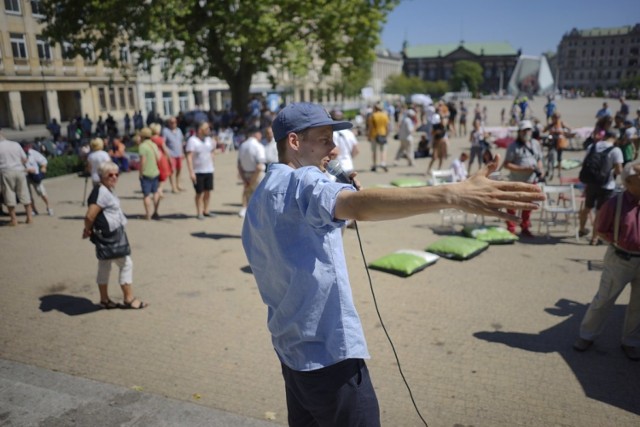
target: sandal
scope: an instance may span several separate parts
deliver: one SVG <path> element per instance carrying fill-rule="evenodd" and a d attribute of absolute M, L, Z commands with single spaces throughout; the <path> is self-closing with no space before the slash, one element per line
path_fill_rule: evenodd
<path fill-rule="evenodd" d="M 100 301 L 100 306 L 104 309 L 108 309 L 106 310 L 112 309 L 119 308 L 119 304 L 116 303 L 109 299 L 110 300 L 104 301 Z"/>
<path fill-rule="evenodd" d="M 122 308 L 127 309 L 143 309 L 148 306 L 148 304 L 134 297 L 134 299 L 129 302 L 124 301 L 123 304 Z M 138 305 L 136 306 L 132 305 L 137 301 Z"/>

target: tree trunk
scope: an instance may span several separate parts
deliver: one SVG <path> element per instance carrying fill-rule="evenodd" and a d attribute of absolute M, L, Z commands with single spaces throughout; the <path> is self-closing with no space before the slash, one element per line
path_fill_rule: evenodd
<path fill-rule="evenodd" d="M 248 69 L 241 69 L 234 75 L 232 79 L 227 80 L 228 86 L 229 84 L 232 100 L 232 110 L 243 117 L 246 117 L 249 101 L 250 89 L 253 73 Z"/>

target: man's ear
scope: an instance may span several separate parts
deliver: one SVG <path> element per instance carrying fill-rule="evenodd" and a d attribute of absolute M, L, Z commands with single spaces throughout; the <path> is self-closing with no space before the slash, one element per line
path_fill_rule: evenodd
<path fill-rule="evenodd" d="M 293 132 L 288 134 L 287 139 L 287 143 L 290 148 L 295 152 L 299 151 L 300 147 L 300 141 L 299 137 L 295 132 L 294 134 Z"/>

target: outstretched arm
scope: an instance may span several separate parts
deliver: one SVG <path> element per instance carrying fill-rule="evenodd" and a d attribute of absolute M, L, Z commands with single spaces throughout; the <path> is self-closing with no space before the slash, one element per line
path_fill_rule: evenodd
<path fill-rule="evenodd" d="M 402 218 L 436 211 L 443 208 L 457 208 L 471 213 L 495 216 L 502 219 L 518 221 L 517 217 L 508 214 L 502 209 L 525 210 L 534 210 L 538 208 L 537 202 L 545 199 L 538 187 L 531 184 L 490 180 L 488 176 L 495 171 L 501 159 L 497 155 L 493 162 L 483 167 L 480 171 L 464 182 L 432 187 L 389 189 L 382 188 L 366 189 L 358 192 L 342 191 L 338 197 L 335 213 L 335 218 L 376 221 Z"/>

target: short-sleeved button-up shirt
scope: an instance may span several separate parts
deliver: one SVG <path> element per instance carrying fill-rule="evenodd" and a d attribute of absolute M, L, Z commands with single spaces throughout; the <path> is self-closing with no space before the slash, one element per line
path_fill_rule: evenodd
<path fill-rule="evenodd" d="M 276 353 L 282 362 L 292 369 L 300 371 L 314 370 L 329 366 L 349 358 L 369 358 L 361 323 L 353 302 L 344 253 L 341 230 L 346 221 L 335 219 L 334 214 L 337 198 L 341 191 L 356 191 L 351 185 L 332 182 L 316 167 L 305 167 L 294 169 L 284 164 L 273 164 L 250 200 L 242 231 L 242 243 L 263 300 L 268 308 L 268 326 Z"/>

